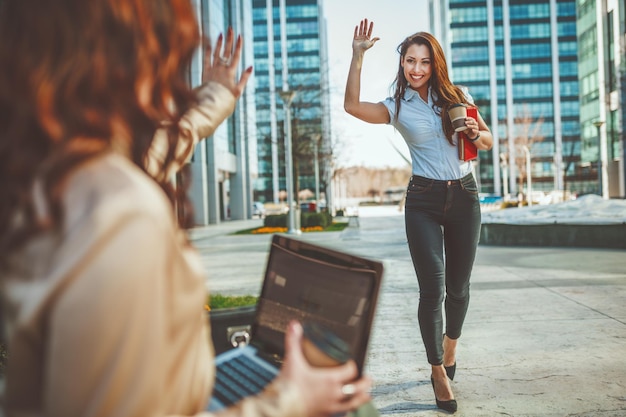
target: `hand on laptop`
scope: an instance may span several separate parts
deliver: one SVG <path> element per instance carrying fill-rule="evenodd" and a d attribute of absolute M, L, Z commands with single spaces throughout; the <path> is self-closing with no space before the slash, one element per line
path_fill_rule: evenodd
<path fill-rule="evenodd" d="M 371 379 L 365 376 L 355 381 L 358 375 L 356 364 L 352 361 L 347 362 L 346 364 L 332 367 L 314 367 L 309 364 L 302 351 L 302 343 L 303 329 L 299 322 L 291 321 L 285 337 L 285 359 L 279 377 L 298 387 L 305 405 L 309 417 L 326 416 L 337 413 L 346 412 L 357 408 L 370 400 Z"/>

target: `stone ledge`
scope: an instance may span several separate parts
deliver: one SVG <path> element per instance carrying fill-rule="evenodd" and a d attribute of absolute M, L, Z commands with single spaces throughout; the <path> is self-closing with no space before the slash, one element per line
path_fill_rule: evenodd
<path fill-rule="evenodd" d="M 603 248 L 626 249 L 626 224 L 558 224 L 522 225 L 516 224 L 486 223 L 481 226 L 480 244 L 496 246 L 547 246 L 570 247 Z"/>

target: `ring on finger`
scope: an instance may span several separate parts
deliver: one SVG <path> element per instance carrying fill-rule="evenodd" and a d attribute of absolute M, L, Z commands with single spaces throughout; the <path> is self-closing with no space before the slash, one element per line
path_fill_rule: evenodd
<path fill-rule="evenodd" d="M 230 64 L 230 59 L 228 59 L 224 57 L 220 57 L 219 59 L 219 63 L 222 65 L 227 66 Z"/>
<path fill-rule="evenodd" d="M 354 384 L 350 383 L 342 386 L 341 390 L 342 394 L 346 397 L 352 397 L 356 392 L 356 387 Z"/>

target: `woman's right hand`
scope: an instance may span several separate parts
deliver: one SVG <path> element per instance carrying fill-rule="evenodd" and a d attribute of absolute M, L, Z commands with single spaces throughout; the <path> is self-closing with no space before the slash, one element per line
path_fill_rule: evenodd
<path fill-rule="evenodd" d="M 240 35 L 234 42 L 234 33 L 232 27 L 228 27 L 225 43 L 223 34 L 219 35 L 213 52 L 210 42 L 206 47 L 204 59 L 202 79 L 204 84 L 210 81 L 217 82 L 228 88 L 237 100 L 241 96 L 248 80 L 252 73 L 252 66 L 248 67 L 237 81 L 237 72 L 239 63 L 241 56 L 243 40 Z M 222 51 L 222 43 L 224 43 L 224 47 Z"/>
<path fill-rule="evenodd" d="M 288 327 L 285 338 L 285 360 L 281 371 L 280 378 L 285 378 L 286 382 L 297 386 L 302 398 L 308 417 L 320 417 L 349 411 L 357 408 L 370 400 L 371 381 L 367 376 L 356 380 L 358 373 L 354 360 L 343 365 L 323 368 L 310 366 L 302 351 L 302 344 L 303 329 L 299 322 L 291 321 Z M 347 388 L 354 393 L 350 395 L 346 395 Z"/>
<path fill-rule="evenodd" d="M 368 19 L 363 19 L 358 26 L 355 27 L 353 40 L 352 44 L 353 52 L 356 53 L 363 53 L 367 50 L 371 48 L 380 38 L 379 37 L 371 38 L 374 22 L 368 22 Z"/>

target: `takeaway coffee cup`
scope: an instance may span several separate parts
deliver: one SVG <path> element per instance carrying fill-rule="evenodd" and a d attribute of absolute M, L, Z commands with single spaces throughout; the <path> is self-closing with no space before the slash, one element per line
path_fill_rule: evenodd
<path fill-rule="evenodd" d="M 458 104 L 454 104 L 449 108 L 448 113 L 453 126 L 456 132 L 459 132 L 467 130 L 467 126 L 465 124 L 465 119 L 467 116 L 467 109 L 465 105 L 460 103 Z"/>

